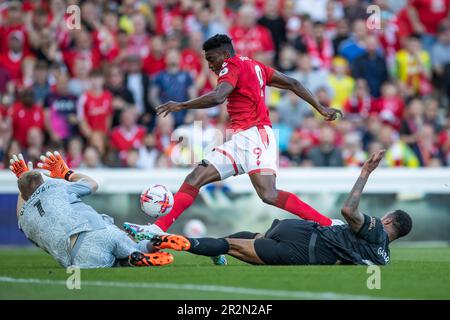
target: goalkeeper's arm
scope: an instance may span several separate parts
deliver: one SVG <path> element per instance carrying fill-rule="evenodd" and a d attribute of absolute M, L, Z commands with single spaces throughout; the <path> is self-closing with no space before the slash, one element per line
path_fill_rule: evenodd
<path fill-rule="evenodd" d="M 98 183 L 92 178 L 84 174 L 73 172 L 75 173 L 71 174 L 69 179 L 68 180 L 68 181 L 73 182 L 77 182 L 81 181 L 88 184 L 92 191 L 92 193 L 95 193 L 98 189 Z"/>
<path fill-rule="evenodd" d="M 64 179 L 70 182 L 77 182 L 82 181 L 88 184 L 92 192 L 96 192 L 98 188 L 98 185 L 96 181 L 90 177 L 84 174 L 76 173 L 68 168 L 68 167 L 64 160 L 56 150 L 54 153 L 48 152 L 40 157 L 41 162 L 37 166 L 50 172 L 49 176 L 53 178 L 60 179 Z"/>

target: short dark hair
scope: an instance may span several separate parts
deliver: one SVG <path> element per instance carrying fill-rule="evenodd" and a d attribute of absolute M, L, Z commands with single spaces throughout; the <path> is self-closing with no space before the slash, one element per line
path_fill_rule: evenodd
<path fill-rule="evenodd" d="M 411 231 L 412 227 L 412 220 L 409 214 L 402 210 L 395 210 L 395 211 L 391 213 L 391 215 L 393 219 L 393 224 L 396 230 L 397 236 L 399 238 L 405 236 Z"/>
<path fill-rule="evenodd" d="M 232 39 L 226 35 L 224 34 L 217 34 L 205 41 L 203 45 L 203 51 L 207 51 L 215 49 L 222 49 L 229 52 L 230 53 L 234 53 L 234 49 L 232 43 Z"/>

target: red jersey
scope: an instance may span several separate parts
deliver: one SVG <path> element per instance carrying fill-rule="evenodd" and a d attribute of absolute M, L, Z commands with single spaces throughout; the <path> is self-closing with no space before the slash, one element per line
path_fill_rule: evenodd
<path fill-rule="evenodd" d="M 181 53 L 181 69 L 190 72 L 194 79 L 201 71 L 202 69 L 202 58 L 200 54 L 194 50 L 189 48 L 185 48 Z"/>
<path fill-rule="evenodd" d="M 16 102 L 12 107 L 13 134 L 13 138 L 19 142 L 23 147 L 27 146 L 27 140 L 28 132 L 32 127 L 37 127 L 44 131 L 45 126 L 44 117 L 44 110 L 40 105 L 36 104 L 30 108 L 26 108 L 21 102 Z"/>
<path fill-rule="evenodd" d="M 274 72 L 272 68 L 266 66 L 259 62 L 243 56 L 236 55 L 233 57 L 225 60 L 219 73 L 218 84 L 228 82 L 235 88 L 228 97 L 227 110 L 231 120 L 231 128 L 234 130 L 245 130 L 253 126 L 262 125 L 267 125 L 271 126 L 268 109 L 265 102 L 265 89 L 267 82 L 269 82 Z"/>
<path fill-rule="evenodd" d="M 165 57 L 163 55 L 159 58 L 157 58 L 150 53 L 143 61 L 143 66 L 142 68 L 144 72 L 150 76 L 153 76 L 164 70 L 166 67 L 165 61 Z"/>
<path fill-rule="evenodd" d="M 111 143 L 114 148 L 121 152 L 124 151 L 126 152 L 132 149 L 138 149 L 141 145 L 146 133 L 145 127 L 137 125 L 130 130 L 131 131 L 127 131 L 120 126 L 114 128 L 111 134 Z"/>
<path fill-rule="evenodd" d="M 396 129 L 400 129 L 401 120 L 403 116 L 405 106 L 402 98 L 395 96 L 397 97 L 380 97 L 376 102 L 373 111 L 378 114 L 379 118 L 383 121 L 390 124 L 396 128 Z"/>
<path fill-rule="evenodd" d="M 101 60 L 101 56 L 99 51 L 94 47 L 92 49 L 86 50 L 80 51 L 82 50 L 71 50 L 63 52 L 63 58 L 68 68 L 71 75 L 74 75 L 75 61 L 79 59 L 82 60 L 86 60 L 90 62 L 89 70 L 96 69 L 100 68 Z"/>
<path fill-rule="evenodd" d="M 109 124 L 108 120 L 112 115 L 113 111 L 112 104 L 113 96 L 107 91 L 103 91 L 99 96 L 95 96 L 89 92 L 84 93 L 79 99 L 77 109 L 79 119 L 85 119 L 92 131 L 99 131 L 103 133 L 107 134 L 109 129 Z"/>
<path fill-rule="evenodd" d="M 446 18 L 449 12 L 450 0 L 410 0 L 410 4 L 415 8 L 418 14 L 420 20 L 423 24 L 427 32 L 431 34 L 436 34 L 440 22 Z"/>
<path fill-rule="evenodd" d="M 12 33 L 16 33 L 21 39 L 23 44 L 23 50 L 25 53 L 29 53 L 29 49 L 28 34 L 25 24 L 15 24 L 17 25 L 6 26 L 8 25 L 2 26 L 0 26 L 0 52 L 3 52 L 8 51 L 8 44 L 9 38 Z"/>
<path fill-rule="evenodd" d="M 5 52 L 0 54 L 0 65 L 8 71 L 12 79 L 19 82 L 22 80 L 22 63 L 25 59 L 28 56 L 26 56 L 22 53 L 15 55 L 9 51 L 5 51 Z"/>
<path fill-rule="evenodd" d="M 245 55 L 251 57 L 256 53 L 261 52 L 273 52 L 275 48 L 270 31 L 266 28 L 260 25 L 257 25 L 247 30 L 239 26 L 235 26 L 230 28 L 230 35 L 233 40 L 235 51 L 242 55 Z"/>

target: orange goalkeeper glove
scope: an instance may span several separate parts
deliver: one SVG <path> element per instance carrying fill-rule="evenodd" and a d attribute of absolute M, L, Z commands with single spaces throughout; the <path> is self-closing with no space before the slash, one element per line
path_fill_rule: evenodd
<path fill-rule="evenodd" d="M 21 153 L 17 156 L 15 155 L 14 154 L 10 160 L 10 164 L 9 168 L 16 176 L 18 179 L 25 172 L 33 170 L 33 166 L 32 161 L 28 162 L 28 167 L 24 160 L 23 156 Z"/>
<path fill-rule="evenodd" d="M 65 162 L 62 158 L 58 151 L 55 151 L 54 154 L 47 152 L 45 157 L 43 154 L 40 158 L 41 162 L 38 163 L 38 167 L 50 172 L 50 177 L 55 178 L 60 178 L 69 181 L 74 172 L 70 170 Z"/>

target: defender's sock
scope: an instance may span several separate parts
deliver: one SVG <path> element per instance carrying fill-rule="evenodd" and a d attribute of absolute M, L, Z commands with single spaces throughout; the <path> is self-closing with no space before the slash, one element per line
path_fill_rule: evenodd
<path fill-rule="evenodd" d="M 224 238 L 228 238 L 245 239 L 254 239 L 257 234 L 258 233 L 254 233 L 247 231 L 242 231 L 230 235 Z"/>
<path fill-rule="evenodd" d="M 217 239 L 213 238 L 188 238 L 191 244 L 190 249 L 186 251 L 194 254 L 214 257 L 222 254 L 226 254 L 229 250 L 229 243 L 225 239 L 221 238 Z"/>
<path fill-rule="evenodd" d="M 195 187 L 187 183 L 183 183 L 179 190 L 174 196 L 174 205 L 171 211 L 166 215 L 160 218 L 154 223 L 164 231 L 166 231 L 173 223 L 187 208 L 191 206 L 198 194 L 199 190 Z"/>
<path fill-rule="evenodd" d="M 296 195 L 286 191 L 278 190 L 278 199 L 275 205 L 277 207 L 285 210 L 303 219 L 312 221 L 316 222 L 322 226 L 330 226 L 332 222 L 331 219 L 323 215 L 310 206 L 306 203 L 300 200 Z"/>

